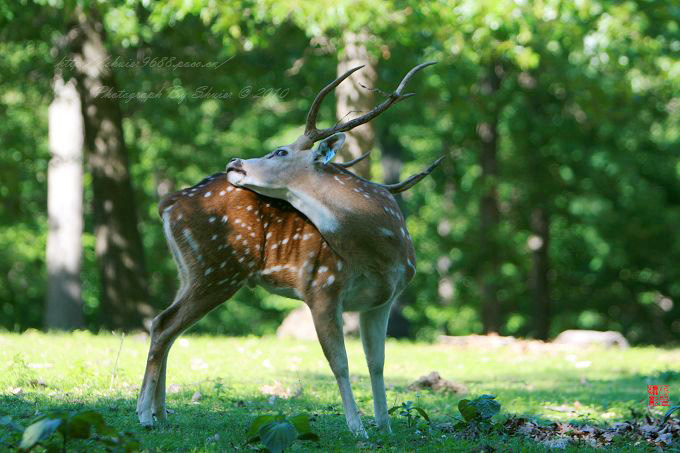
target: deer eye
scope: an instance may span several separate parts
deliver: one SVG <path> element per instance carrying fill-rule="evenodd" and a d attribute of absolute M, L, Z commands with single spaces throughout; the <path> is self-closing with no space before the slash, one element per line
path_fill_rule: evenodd
<path fill-rule="evenodd" d="M 284 149 L 279 149 L 274 152 L 274 156 L 280 157 L 284 157 L 288 155 L 288 151 Z"/>

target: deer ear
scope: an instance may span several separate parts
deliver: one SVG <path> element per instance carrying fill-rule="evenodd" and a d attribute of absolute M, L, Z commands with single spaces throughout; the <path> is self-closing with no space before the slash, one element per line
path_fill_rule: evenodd
<path fill-rule="evenodd" d="M 339 132 L 321 141 L 313 152 L 314 154 L 313 158 L 315 162 L 321 163 L 325 165 L 329 163 L 341 149 L 345 141 L 345 133 Z"/>

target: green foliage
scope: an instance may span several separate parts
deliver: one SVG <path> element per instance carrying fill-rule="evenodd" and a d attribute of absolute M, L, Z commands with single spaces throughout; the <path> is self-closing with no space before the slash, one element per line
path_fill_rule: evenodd
<path fill-rule="evenodd" d="M 673 406 L 665 413 L 661 424 L 664 425 L 665 425 L 670 418 L 673 413 L 677 411 L 680 411 L 680 406 Z"/>
<path fill-rule="evenodd" d="M 465 399 L 458 401 L 458 410 L 464 419 L 455 425 L 456 429 L 475 435 L 482 433 L 489 433 L 495 426 L 492 420 L 494 416 L 500 412 L 501 404 L 495 400 L 496 396 L 484 394 L 472 400 Z"/>
<path fill-rule="evenodd" d="M 398 411 L 398 414 L 406 419 L 407 425 L 409 427 L 420 426 L 419 420 L 422 418 L 426 425 L 431 424 L 430 418 L 424 408 L 417 406 L 411 401 L 407 401 L 398 406 L 394 406 L 387 411 L 391 415 Z"/>
<path fill-rule="evenodd" d="M 470 422 L 485 422 L 489 420 L 500 411 L 501 405 L 495 400 L 496 396 L 492 395 L 484 394 L 473 400 L 464 399 L 458 402 L 458 408 L 465 421 Z"/>
<path fill-rule="evenodd" d="M 223 169 L 229 158 L 261 155 L 298 135 L 315 92 L 336 76 L 338 56 L 344 54 L 342 32 L 368 26 L 373 34 L 366 46 L 377 61 L 378 89 L 389 89 L 413 64 L 430 59 L 440 62 L 413 80 L 409 89 L 418 95 L 398 105 L 373 122 L 379 143 L 374 153 L 374 174 L 381 175 L 378 157 L 396 153 L 403 164 L 402 177 L 417 171 L 444 152 L 451 159 L 401 199 L 418 256 L 418 272 L 401 300 L 413 337 L 430 340 L 441 334 L 480 333 L 483 328 L 480 315 L 481 282 L 496 286 L 502 334 L 535 336 L 535 302 L 530 291 L 535 240 L 531 217 L 538 206 L 549 215 L 549 294 L 552 301 L 550 335 L 567 328 L 616 329 L 638 344 L 676 341 L 680 334 L 680 240 L 676 232 L 680 223 L 680 127 L 677 11 L 671 1 L 621 2 L 551 0 L 532 2 L 462 0 L 453 6 L 447 2 L 384 1 L 338 2 L 231 2 L 227 5 L 198 1 L 129 1 L 119 4 L 97 3 L 107 29 L 111 54 L 132 66 L 113 68 L 121 91 L 130 94 L 160 92 L 159 98 L 121 100 L 133 182 L 150 281 L 151 304 L 159 309 L 169 304 L 178 285 L 157 213 L 159 197 Z M 0 101 L 0 200 L 0 327 L 14 332 L 43 327 L 46 272 L 44 254 L 46 233 L 47 114 L 54 70 L 64 56 L 54 47 L 77 3 L 42 2 L 0 2 L 0 80 L 4 81 Z M 271 334 L 291 307 L 260 290 L 243 290 L 195 327 L 196 331 L 236 335 Z M 90 212 L 87 208 L 82 275 L 84 309 L 89 330 L 98 331 L 102 323 Z M 483 174 L 480 160 L 484 131 L 493 122 L 497 128 L 498 176 L 493 180 Z M 500 222 L 491 234 L 483 235 L 480 225 L 480 199 L 490 185 L 496 184 Z M 201 68 L 159 66 L 164 57 L 178 62 L 225 63 Z M 335 122 L 335 107 L 329 98 L 319 114 L 325 125 Z M 224 99 L 196 96 L 204 87 L 234 95 Z M 500 271 L 489 272 L 490 258 L 481 243 L 490 245 Z M 493 73 L 500 78 L 498 90 L 490 95 L 486 81 Z M 85 205 L 91 202 L 90 180 L 85 176 Z M 238 96 L 247 86 L 253 95 Z"/>
<path fill-rule="evenodd" d="M 272 453 L 280 453 L 292 445 L 296 439 L 305 440 L 319 441 L 318 435 L 313 432 L 311 428 L 309 416 L 305 414 L 300 414 L 292 417 L 286 417 L 283 415 L 262 415 L 255 418 L 249 427 L 246 433 L 247 442 L 251 443 L 259 441 Z"/>
<path fill-rule="evenodd" d="M 87 410 L 85 411 L 67 413 L 62 411 L 55 411 L 39 416 L 25 429 L 13 421 L 10 416 L 0 417 L 0 425 L 8 428 L 21 439 L 16 447 L 19 451 L 29 451 L 40 444 L 49 451 L 68 451 L 67 445 L 70 440 L 92 440 L 100 443 L 109 451 L 132 452 L 141 450 L 139 444 L 130 433 L 121 433 L 105 422 L 103 416 L 95 411 Z M 53 436 L 57 431 L 61 436 L 61 442 L 55 441 Z M 1 439 L 8 447 L 13 444 Z"/>

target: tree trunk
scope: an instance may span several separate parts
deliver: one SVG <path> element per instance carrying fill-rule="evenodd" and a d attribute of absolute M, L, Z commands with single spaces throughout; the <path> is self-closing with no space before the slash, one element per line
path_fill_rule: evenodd
<path fill-rule="evenodd" d="M 530 284 L 534 309 L 534 328 L 537 338 L 544 340 L 548 339 L 550 333 L 551 313 L 551 305 L 548 276 L 549 270 L 549 242 L 550 238 L 549 231 L 550 224 L 549 215 L 544 208 L 537 207 L 533 211 L 531 217 L 531 227 L 533 234 L 529 241 L 529 247 L 532 252 L 532 266 L 530 276 Z"/>
<path fill-rule="evenodd" d="M 79 96 L 73 79 L 66 84 L 61 76 L 56 74 L 54 82 L 54 99 L 49 108 L 48 122 L 49 128 L 49 149 L 51 157 L 48 169 L 48 231 L 46 253 L 48 280 L 44 322 L 47 329 L 70 330 L 83 327 L 84 323 L 82 310 L 80 273 L 82 258 L 83 202 L 82 186 L 83 176 L 82 162 L 83 144 L 83 123 Z"/>
<path fill-rule="evenodd" d="M 368 53 L 365 44 L 370 38 L 370 33 L 363 31 L 359 33 L 344 31 L 343 38 L 344 51 L 338 63 L 337 70 L 339 76 L 355 66 L 365 65 L 362 69 L 356 72 L 336 88 L 336 112 L 338 121 L 345 121 L 371 110 L 374 106 L 374 97 L 372 91 L 363 87 L 374 88 L 377 78 L 377 73 L 375 67 L 375 62 Z M 375 134 L 373 125 L 369 122 L 347 132 L 347 139 L 344 147 L 339 156 L 338 161 L 346 161 L 356 158 L 372 149 L 375 141 Z M 366 159 L 351 168 L 353 172 L 366 178 L 370 178 L 370 159 Z"/>
<path fill-rule="evenodd" d="M 501 312 L 497 295 L 497 279 L 499 274 L 500 262 L 496 238 L 499 219 L 497 192 L 498 167 L 497 162 L 498 130 L 498 109 L 495 103 L 495 96 L 500 87 L 499 69 L 495 63 L 490 65 L 486 79 L 482 82 L 482 91 L 484 96 L 491 100 L 492 106 L 488 115 L 490 121 L 481 123 L 476 127 L 482 143 L 480 156 L 483 182 L 485 191 L 481 198 L 480 215 L 480 224 L 482 259 L 483 260 L 481 276 L 482 318 L 483 328 L 485 333 L 499 332 L 502 323 L 501 318 Z"/>
<path fill-rule="evenodd" d="M 107 63 L 111 58 L 105 46 L 104 29 L 101 21 L 92 9 L 86 12 L 78 11 L 77 31 L 73 46 L 73 50 L 85 128 L 85 141 L 89 170 L 92 176 L 93 198 L 93 217 L 96 240 L 96 249 L 101 285 L 101 312 L 104 323 L 108 328 L 126 330 L 143 327 L 145 318 L 150 318 L 154 312 L 148 302 L 147 282 L 142 244 L 139 232 L 135 202 L 130 178 L 127 152 L 123 137 L 121 113 L 118 99 L 106 94 L 118 92 L 113 72 Z"/>

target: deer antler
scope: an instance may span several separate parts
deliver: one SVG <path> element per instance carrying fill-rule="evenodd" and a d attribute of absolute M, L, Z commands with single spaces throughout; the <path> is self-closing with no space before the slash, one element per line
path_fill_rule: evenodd
<path fill-rule="evenodd" d="M 371 151 L 369 151 L 364 154 L 350 161 L 346 162 L 335 162 L 334 164 L 343 168 L 349 168 L 368 157 L 370 155 Z"/>
<path fill-rule="evenodd" d="M 353 73 L 364 66 L 359 66 L 349 70 L 337 78 L 321 90 L 313 101 L 307 116 L 305 131 L 303 136 L 299 137 L 296 143 L 310 147 L 313 143 L 330 136 L 338 132 L 342 132 L 350 130 L 373 119 L 396 103 L 413 95 L 416 93 L 403 93 L 405 86 L 417 72 L 426 67 L 434 64 L 437 62 L 427 62 L 418 65 L 411 69 L 403 78 L 395 91 L 391 94 L 381 103 L 367 113 L 351 120 L 341 123 L 329 128 L 319 130 L 316 126 L 316 122 L 320 105 L 327 94 Z"/>

